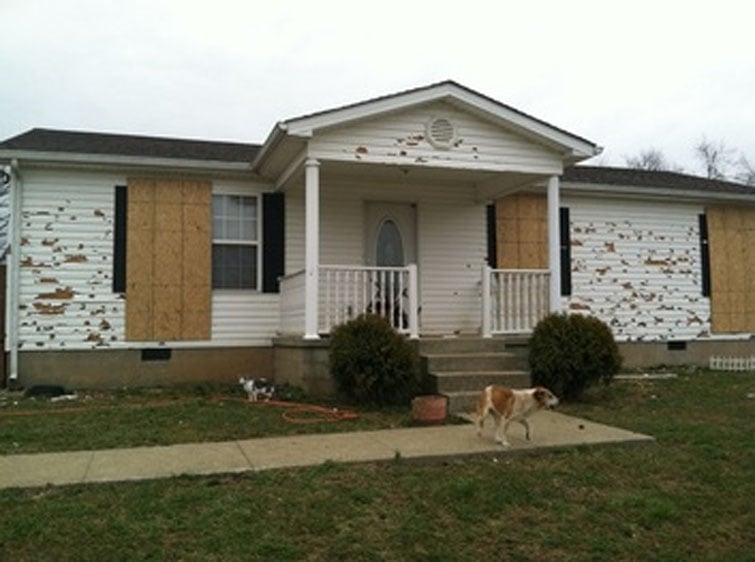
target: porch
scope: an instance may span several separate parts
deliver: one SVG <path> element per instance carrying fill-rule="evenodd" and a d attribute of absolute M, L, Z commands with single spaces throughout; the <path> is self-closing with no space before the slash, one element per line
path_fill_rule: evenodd
<path fill-rule="evenodd" d="M 388 321 L 396 331 L 414 339 L 424 336 L 452 335 L 423 331 L 422 317 L 423 307 L 420 297 L 418 268 L 415 263 L 402 267 L 389 267 L 342 265 L 317 265 L 314 269 L 317 291 L 315 298 L 307 299 L 306 271 L 302 270 L 282 278 L 280 284 L 280 330 L 282 335 L 298 335 L 310 340 L 329 335 L 335 327 L 363 314 L 376 314 Z M 494 269 L 483 265 L 475 289 L 478 295 L 479 327 L 475 335 L 487 338 L 497 335 L 528 335 L 539 321 L 551 311 L 550 286 L 550 272 L 546 270 L 516 270 Z M 306 329 L 308 315 L 316 320 L 316 332 L 308 333 Z"/>

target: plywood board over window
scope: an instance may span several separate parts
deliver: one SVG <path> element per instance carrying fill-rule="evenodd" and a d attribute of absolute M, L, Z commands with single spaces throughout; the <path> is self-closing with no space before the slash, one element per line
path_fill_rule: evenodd
<path fill-rule="evenodd" d="M 504 197 L 496 201 L 497 245 L 498 252 L 497 261 L 498 267 L 504 269 L 548 269 L 547 224 L 547 198 L 543 195 L 522 193 Z"/>
<path fill-rule="evenodd" d="M 126 336 L 129 341 L 168 341 L 210 339 L 211 329 L 211 183 L 207 181 L 136 178 L 130 178 L 128 182 L 127 231 Z"/>
<path fill-rule="evenodd" d="M 708 227 L 711 282 L 711 297 L 712 329 L 714 333 L 755 333 L 755 208 L 746 208 L 723 206 L 714 206 L 706 209 Z"/>

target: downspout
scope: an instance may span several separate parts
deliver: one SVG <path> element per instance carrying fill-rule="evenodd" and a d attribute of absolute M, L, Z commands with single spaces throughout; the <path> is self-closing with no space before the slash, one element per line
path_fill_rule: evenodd
<path fill-rule="evenodd" d="M 10 213 L 9 222 L 9 250 L 7 256 L 6 281 L 6 325 L 5 348 L 9 353 L 9 364 L 8 383 L 15 383 L 18 379 L 18 346 L 19 304 L 20 259 L 22 179 L 20 174 L 18 160 L 12 159 L 10 166 L 11 172 L 9 209 Z"/>

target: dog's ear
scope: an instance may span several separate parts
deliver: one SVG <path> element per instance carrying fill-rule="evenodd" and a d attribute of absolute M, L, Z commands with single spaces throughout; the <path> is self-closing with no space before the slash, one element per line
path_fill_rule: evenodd
<path fill-rule="evenodd" d="M 534 397 L 537 402 L 542 405 L 546 404 L 547 398 L 547 392 L 542 388 L 540 387 L 536 388 L 536 389 L 534 393 Z"/>

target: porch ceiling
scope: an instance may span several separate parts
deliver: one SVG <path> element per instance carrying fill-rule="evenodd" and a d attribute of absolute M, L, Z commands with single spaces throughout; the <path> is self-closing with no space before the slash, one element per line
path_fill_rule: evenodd
<path fill-rule="evenodd" d="M 449 168 L 436 168 L 428 166 L 406 166 L 323 160 L 321 164 L 320 171 L 321 182 L 326 185 L 329 180 L 346 181 L 357 181 L 361 183 L 423 185 L 455 185 L 461 188 L 476 189 L 478 200 L 483 201 L 491 200 L 506 194 L 536 185 L 545 185 L 548 176 L 544 175 L 515 172 L 498 172 L 479 170 L 469 170 Z M 301 173 L 292 177 L 291 186 L 303 186 L 305 176 Z"/>

